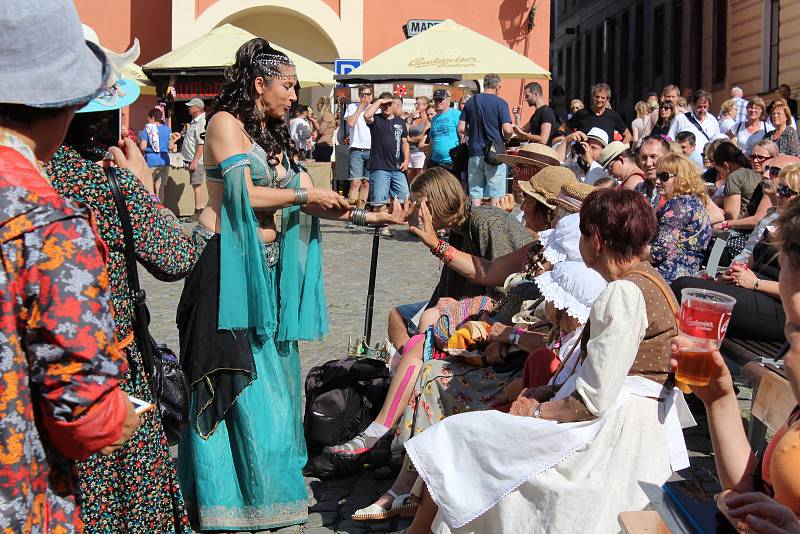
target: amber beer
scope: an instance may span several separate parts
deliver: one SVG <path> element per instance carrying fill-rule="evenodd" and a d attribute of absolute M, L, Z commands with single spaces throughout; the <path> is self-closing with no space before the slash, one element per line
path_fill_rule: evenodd
<path fill-rule="evenodd" d="M 682 290 L 682 294 L 679 327 L 685 341 L 679 349 L 676 379 L 690 385 L 703 386 L 709 384 L 713 363 L 713 352 L 718 349 L 725 335 L 736 300 L 728 295 L 708 290 L 696 288 L 687 288 Z"/>

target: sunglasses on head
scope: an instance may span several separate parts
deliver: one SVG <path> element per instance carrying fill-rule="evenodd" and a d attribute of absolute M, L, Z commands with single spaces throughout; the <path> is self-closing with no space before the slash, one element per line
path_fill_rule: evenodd
<path fill-rule="evenodd" d="M 656 175 L 657 179 L 663 183 L 664 183 L 668 182 L 671 178 L 675 176 L 674 174 L 667 172 L 658 172 Z"/>
<path fill-rule="evenodd" d="M 783 184 L 779 184 L 776 188 L 776 192 L 779 197 L 784 198 L 788 198 L 793 196 L 798 195 L 798 192 L 792 189 L 787 185 Z"/>

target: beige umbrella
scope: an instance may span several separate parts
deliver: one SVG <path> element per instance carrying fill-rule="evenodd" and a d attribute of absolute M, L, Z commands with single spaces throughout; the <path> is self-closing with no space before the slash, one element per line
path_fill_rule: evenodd
<path fill-rule="evenodd" d="M 419 80 L 436 81 L 469 79 L 474 80 L 482 79 L 487 73 L 496 73 L 506 79 L 550 79 L 550 73 L 527 57 L 479 33 L 448 19 L 374 57 L 346 75 L 335 77 L 339 81 L 354 83 L 401 80 Z"/>
<path fill-rule="evenodd" d="M 214 70 L 223 68 L 233 63 L 236 52 L 242 44 L 257 37 L 249 32 L 230 24 L 224 24 L 202 36 L 144 65 L 144 72 L 149 74 L 154 71 L 173 71 L 177 72 L 198 69 Z M 299 83 L 305 87 L 314 85 L 318 86 L 334 84 L 333 72 L 296 53 L 273 44 L 274 48 L 283 52 L 296 64 Z"/>

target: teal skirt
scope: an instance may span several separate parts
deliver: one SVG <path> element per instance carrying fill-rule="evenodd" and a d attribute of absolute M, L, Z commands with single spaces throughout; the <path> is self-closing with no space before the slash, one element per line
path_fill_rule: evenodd
<path fill-rule="evenodd" d="M 302 472 L 307 456 L 301 420 L 301 368 L 297 342 L 277 342 L 270 338 L 261 344 L 250 338 L 257 377 L 238 397 L 212 435 L 205 441 L 195 430 L 194 420 L 179 444 L 179 475 L 191 523 L 196 530 L 250 531 L 268 529 L 303 523 L 307 520 L 308 495 Z M 271 282 L 275 283 L 275 270 Z"/>

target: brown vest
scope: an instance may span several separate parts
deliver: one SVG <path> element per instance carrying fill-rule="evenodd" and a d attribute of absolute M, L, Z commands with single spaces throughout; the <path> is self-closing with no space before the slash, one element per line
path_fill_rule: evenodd
<path fill-rule="evenodd" d="M 647 262 L 641 262 L 633 267 L 622 279 L 629 281 L 636 285 L 642 293 L 645 301 L 648 325 L 631 369 L 628 375 L 637 375 L 664 384 L 670 373 L 670 339 L 679 333 L 675 315 L 679 308 L 677 300 L 660 273 Z M 584 356 L 589 338 L 591 325 L 587 322 L 582 341 Z"/>

